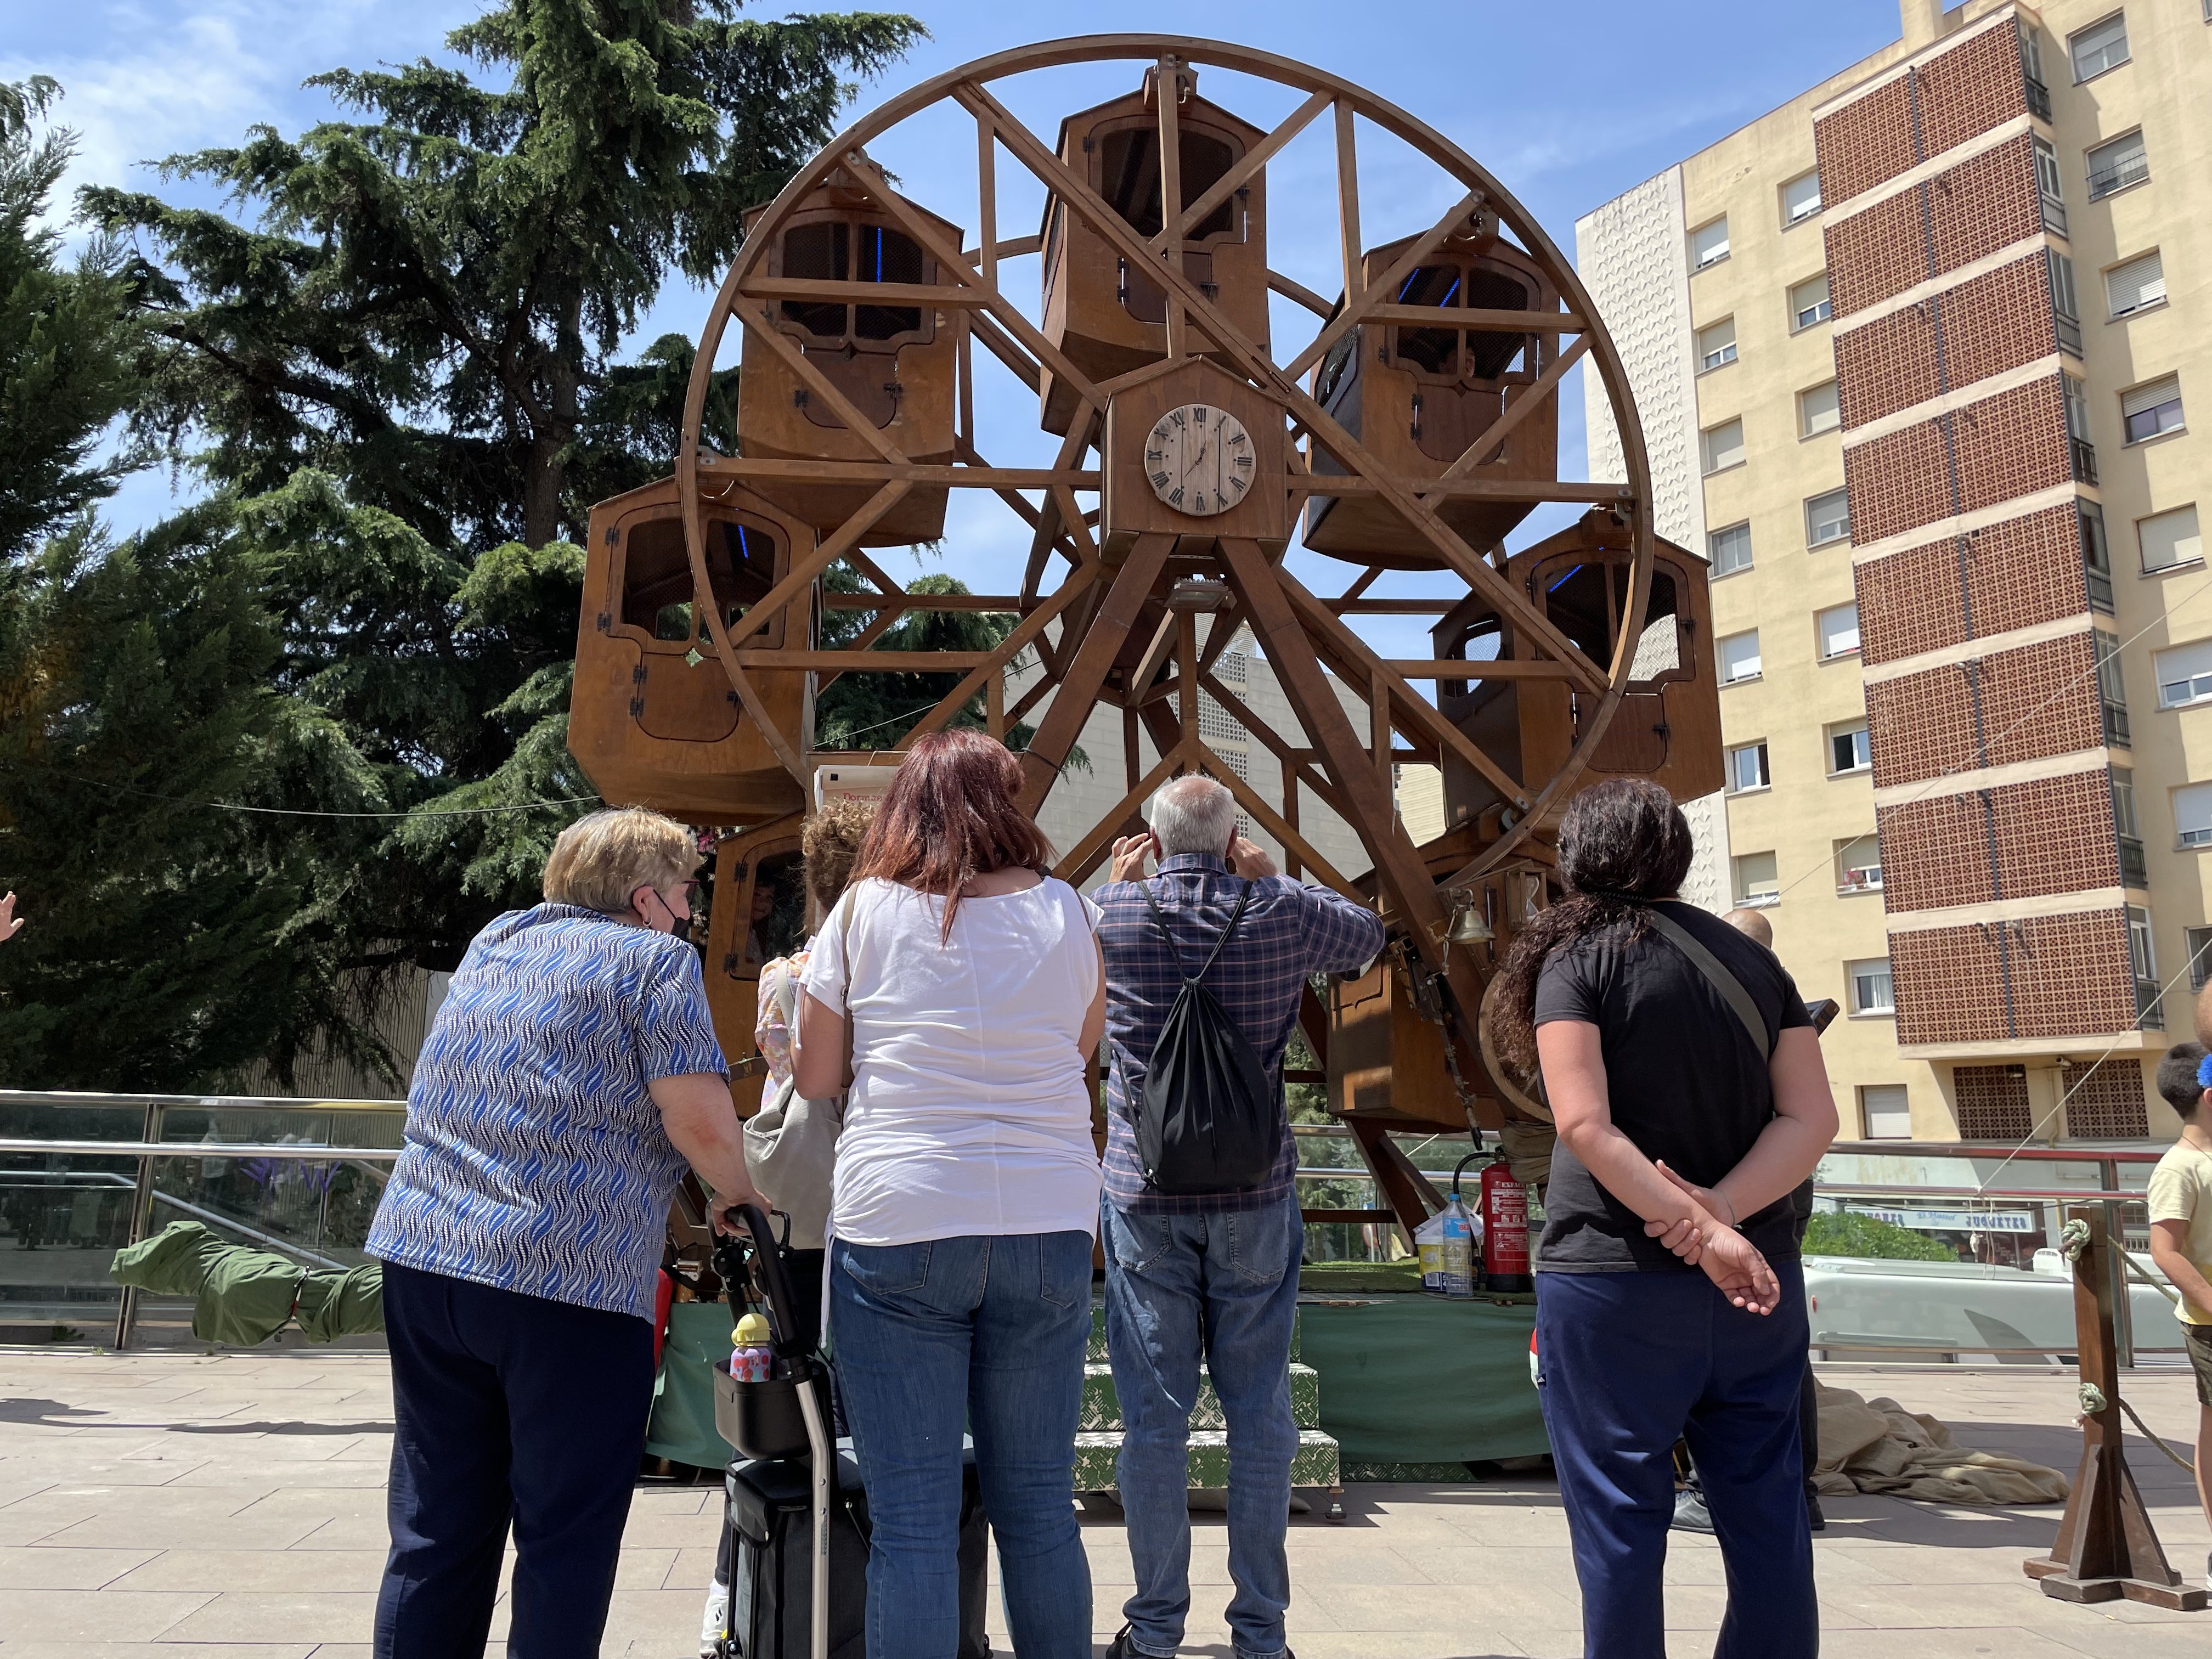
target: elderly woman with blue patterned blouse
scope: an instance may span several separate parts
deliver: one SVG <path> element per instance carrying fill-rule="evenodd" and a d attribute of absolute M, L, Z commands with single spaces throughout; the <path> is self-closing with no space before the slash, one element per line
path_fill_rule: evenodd
<path fill-rule="evenodd" d="M 471 941 L 416 1061 L 402 1150 L 366 1246 L 380 1261 L 397 1423 L 388 1503 L 392 1543 L 374 1624 L 377 1659 L 438 1659 L 483 1653 L 510 1522 L 516 1549 L 507 1652 L 519 1659 L 598 1653 L 653 1394 L 654 1293 L 670 1200 L 687 1163 L 716 1192 L 716 1224 L 728 1231 L 726 1208 L 753 1200 L 722 1054 L 710 1026 L 698 951 L 687 943 L 698 854 L 690 831 L 660 815 L 636 809 L 595 812 L 562 834 L 544 867 L 542 905 L 499 916 Z"/>

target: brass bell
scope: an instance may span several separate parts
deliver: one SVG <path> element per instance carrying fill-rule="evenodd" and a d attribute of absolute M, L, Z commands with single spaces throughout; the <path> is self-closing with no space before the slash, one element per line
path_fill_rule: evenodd
<path fill-rule="evenodd" d="M 1454 906 L 1446 936 L 1450 943 L 1467 946 L 1494 940 L 1495 934 L 1484 913 L 1486 907 L 1484 895 L 1463 890 L 1455 890 L 1452 895 Z"/>

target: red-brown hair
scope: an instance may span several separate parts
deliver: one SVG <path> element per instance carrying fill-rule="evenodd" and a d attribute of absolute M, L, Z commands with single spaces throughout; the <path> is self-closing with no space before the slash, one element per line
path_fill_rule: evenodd
<path fill-rule="evenodd" d="M 1019 760 L 999 741 L 973 729 L 953 729 L 925 735 L 908 750 L 860 847 L 850 880 L 879 878 L 946 898 L 943 937 L 949 939 L 960 892 L 976 876 L 1014 866 L 1046 873 L 1054 853 L 1050 842 L 1017 802 L 1024 779 Z"/>

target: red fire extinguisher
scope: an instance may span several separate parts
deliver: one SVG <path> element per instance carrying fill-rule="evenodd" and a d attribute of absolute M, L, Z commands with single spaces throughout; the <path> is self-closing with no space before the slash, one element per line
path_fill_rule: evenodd
<path fill-rule="evenodd" d="M 1480 1207 L 1484 1224 L 1484 1258 L 1486 1290 L 1499 1293 L 1525 1293 L 1534 1290 L 1528 1255 L 1527 1188 L 1513 1176 L 1502 1146 L 1494 1160 L 1481 1172 Z"/>

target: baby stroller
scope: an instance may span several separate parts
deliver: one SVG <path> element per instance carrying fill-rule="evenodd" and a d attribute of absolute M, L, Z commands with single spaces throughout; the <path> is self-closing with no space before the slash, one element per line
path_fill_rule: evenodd
<path fill-rule="evenodd" d="M 775 1374 L 766 1382 L 738 1382 L 724 1366 L 713 1376 L 716 1428 L 738 1454 L 726 1468 L 726 1524 L 730 1530 L 730 1578 L 720 1651 L 723 1659 L 864 1659 L 869 1524 L 866 1495 L 849 1442 L 835 1439 L 830 1363 L 808 1337 L 815 1321 L 800 1316 L 769 1216 L 755 1206 L 744 1206 L 743 1237 L 718 1239 L 714 1257 L 734 1321 L 747 1311 L 762 1310 L 769 1322 Z M 985 1625 L 988 1530 L 971 1449 L 964 1460 L 958 1549 L 961 1620 L 958 1659 L 989 1659 Z"/>

